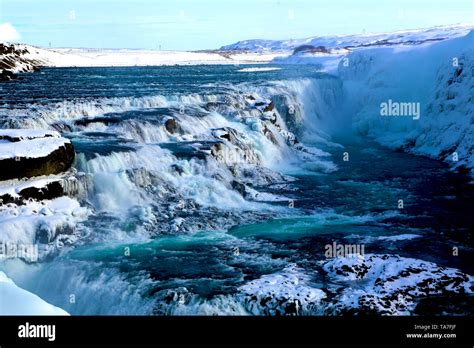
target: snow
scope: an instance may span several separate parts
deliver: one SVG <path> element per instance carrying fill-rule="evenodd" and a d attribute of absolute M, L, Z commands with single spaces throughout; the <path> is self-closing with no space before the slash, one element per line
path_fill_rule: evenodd
<path fill-rule="evenodd" d="M 13 129 L 0 129 L 0 160 L 9 159 L 18 157 L 25 158 L 38 158 L 45 157 L 66 144 L 71 142 L 69 140 L 61 137 L 58 133 L 53 131 L 35 130 Z M 22 140 L 20 141 L 10 141 L 9 139 Z"/>
<path fill-rule="evenodd" d="M 291 264 L 281 271 L 273 274 L 264 275 L 260 278 L 249 282 L 240 287 L 241 296 L 249 311 L 255 315 L 299 315 L 314 311 L 315 307 L 319 305 L 320 301 L 326 297 L 325 291 L 311 286 L 310 277 L 304 273 L 302 269 L 293 264 Z"/>
<path fill-rule="evenodd" d="M 25 290 L 19 287 L 9 278 L 8 278 L 4 272 L 0 271 L 0 315 L 65 315 L 69 315 L 67 312 L 58 307 L 52 305 L 46 302 L 36 295 Z"/>

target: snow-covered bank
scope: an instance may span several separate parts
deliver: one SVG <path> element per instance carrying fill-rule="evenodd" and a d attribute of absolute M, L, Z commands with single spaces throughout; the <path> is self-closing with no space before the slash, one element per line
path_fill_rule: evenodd
<path fill-rule="evenodd" d="M 36 295 L 29 292 L 19 287 L 9 278 L 4 273 L 0 271 L 0 315 L 69 315 L 67 312 L 58 307 L 51 305 Z"/>
<path fill-rule="evenodd" d="M 306 48 L 287 57 L 279 57 L 273 60 L 273 64 L 313 64 L 316 69 L 336 75 L 343 84 L 344 93 L 343 102 L 340 106 L 341 111 L 345 116 L 338 128 L 351 124 L 357 133 L 373 138 L 383 145 L 415 154 L 427 156 L 448 162 L 455 168 L 471 171 L 474 167 L 474 129 L 473 125 L 474 111 L 473 91 L 474 87 L 474 31 L 468 32 L 474 27 L 471 25 L 444 27 L 387 34 L 359 36 L 355 35 L 336 38 L 312 38 L 305 41 L 296 41 L 260 42 L 255 41 L 243 42 L 227 48 L 230 49 L 244 48 L 259 51 L 270 51 L 284 47 L 291 48 L 302 45 Z M 406 108 L 408 106 L 419 108 L 419 114 L 403 115 L 385 116 L 381 109 L 383 105 Z M 335 47 L 344 48 L 346 52 L 333 53 L 326 49 Z M 322 46 L 313 53 L 310 48 L 317 44 Z"/>

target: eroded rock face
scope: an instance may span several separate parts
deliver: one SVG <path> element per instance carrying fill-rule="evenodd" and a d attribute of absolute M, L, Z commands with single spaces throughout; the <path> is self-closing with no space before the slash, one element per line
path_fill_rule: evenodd
<path fill-rule="evenodd" d="M 63 138 L 56 132 L 32 130 L 0 129 L 0 181 L 4 180 L 28 178 L 61 173 L 69 169 L 74 161 L 75 155 L 72 143 L 67 139 Z"/>

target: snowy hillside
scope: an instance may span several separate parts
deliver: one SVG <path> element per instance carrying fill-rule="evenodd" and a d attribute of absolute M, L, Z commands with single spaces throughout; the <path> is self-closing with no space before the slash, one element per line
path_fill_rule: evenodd
<path fill-rule="evenodd" d="M 279 40 L 247 40 L 221 47 L 221 50 L 234 51 L 291 51 L 302 45 L 322 46 L 332 48 L 345 48 L 378 45 L 411 44 L 419 44 L 426 41 L 434 41 L 457 37 L 466 35 L 473 26 L 472 24 L 462 24 L 464 25 L 444 26 L 422 29 L 399 31 L 391 33 L 374 33 L 330 36 L 316 36 L 303 39 Z"/>

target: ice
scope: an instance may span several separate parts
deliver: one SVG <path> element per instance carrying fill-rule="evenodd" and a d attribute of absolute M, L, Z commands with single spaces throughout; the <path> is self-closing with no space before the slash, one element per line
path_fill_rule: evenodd
<path fill-rule="evenodd" d="M 52 200 L 38 201 L 27 201 L 23 205 L 9 204 L 0 206 L 0 220 L 1 242 L 26 246 L 41 243 L 40 255 L 37 255 L 40 260 L 50 252 L 56 251 L 65 244 L 70 244 L 75 242 L 78 238 L 75 227 L 78 222 L 82 221 L 88 216 L 89 212 L 88 208 L 81 207 L 77 201 L 68 197 L 60 197 Z M 35 258 L 29 257 L 27 261 L 36 261 Z"/>

